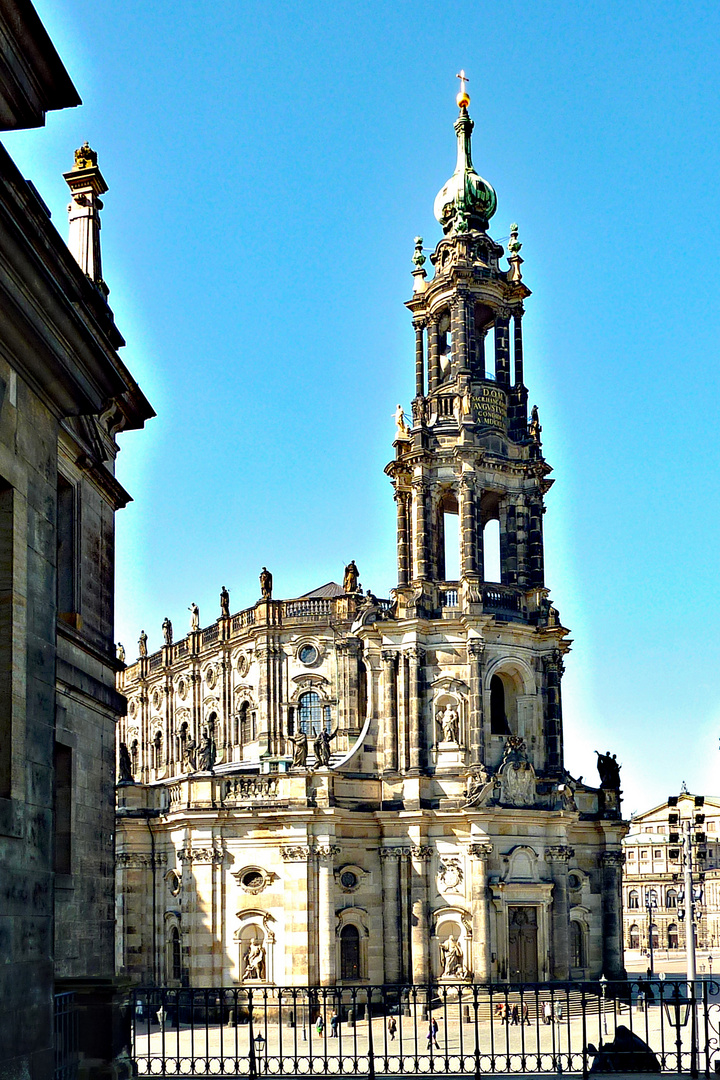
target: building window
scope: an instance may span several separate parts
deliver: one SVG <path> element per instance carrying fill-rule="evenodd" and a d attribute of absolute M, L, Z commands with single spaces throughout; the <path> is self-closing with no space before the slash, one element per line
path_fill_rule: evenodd
<path fill-rule="evenodd" d="M 640 852 L 640 858 L 646 860 L 648 859 L 648 849 L 641 849 Z"/>
<path fill-rule="evenodd" d="M 628 895 L 628 909 L 639 909 L 639 895 L 637 891 L 631 891 Z"/>
<path fill-rule="evenodd" d="M 586 964 L 585 933 L 583 927 L 578 921 L 572 920 L 570 926 L 571 966 L 575 968 L 584 968 Z"/>
<path fill-rule="evenodd" d="M 312 691 L 300 695 L 298 708 L 300 730 L 309 736 L 315 737 L 322 730 L 331 731 L 331 713 L 330 706 L 322 703 L 318 694 Z"/>
<path fill-rule="evenodd" d="M 657 828 L 657 832 L 660 833 L 666 833 L 667 831 L 667 827 L 663 824 L 664 825 L 659 825 Z"/>
<path fill-rule="evenodd" d="M 667 932 L 667 945 L 668 949 L 676 949 L 679 947 L 678 934 L 678 928 L 676 924 L 672 923 L 668 925 Z"/>
<path fill-rule="evenodd" d="M 677 908 L 677 893 L 674 889 L 669 889 L 666 894 L 666 908 Z"/>
<path fill-rule="evenodd" d="M 356 980 L 360 978 L 360 937 L 358 929 L 351 923 L 342 928 L 340 937 L 341 947 L 341 980 Z"/>
<path fill-rule="evenodd" d="M 13 652 L 13 489 L 0 480 L 0 798 L 11 797 L 12 745 L 12 688 Z"/>
<path fill-rule="evenodd" d="M 240 740 L 241 744 L 246 744 L 252 742 L 254 735 L 252 718 L 254 714 L 251 713 L 250 707 L 248 702 L 244 702 L 240 707 L 239 718 L 239 726 Z"/>
<path fill-rule="evenodd" d="M 639 927 L 635 924 L 630 927 L 629 936 L 629 949 L 639 949 L 640 945 L 640 940 Z"/>
<path fill-rule="evenodd" d="M 72 749 L 55 742 L 54 757 L 55 787 L 54 792 L 54 852 L 53 857 L 55 874 L 70 874 L 72 865 L 71 836 L 72 780 Z"/>
<path fill-rule="evenodd" d="M 636 857 L 636 853 L 634 849 L 631 849 L 627 851 L 627 857 L 628 861 L 635 861 Z"/>
<path fill-rule="evenodd" d="M 662 849 L 653 849 L 653 859 L 661 859 L 662 857 Z"/>
<path fill-rule="evenodd" d="M 491 734 L 502 735 L 507 735 L 511 734 L 506 714 L 505 699 L 505 688 L 502 679 L 497 675 L 493 675 L 490 684 L 490 703 L 491 725 Z"/>
<path fill-rule="evenodd" d="M 650 936 L 653 949 L 657 949 L 659 946 L 659 940 L 658 929 L 657 925 L 653 923 L 650 927 Z"/>

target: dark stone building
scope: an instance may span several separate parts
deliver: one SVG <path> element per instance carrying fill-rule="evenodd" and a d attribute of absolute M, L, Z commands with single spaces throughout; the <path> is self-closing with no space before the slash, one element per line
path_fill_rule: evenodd
<path fill-rule="evenodd" d="M 66 177 L 71 189 L 71 253 L 52 224 L 48 211 L 31 182 L 24 180 L 4 149 L 0 148 L 0 958 L 0 1076 L 39 1079 L 52 1076 L 55 1065 L 54 1009 L 76 1002 L 82 1061 L 87 1072 L 105 1065 L 112 1054 L 115 1036 L 113 790 L 115 775 L 115 725 L 125 705 L 115 688 L 116 661 L 113 647 L 114 512 L 130 499 L 113 475 L 119 429 L 140 427 L 154 413 L 117 353 L 124 343 L 109 308 L 99 260 L 98 194 L 106 188 L 91 150 L 84 147 Z M 46 111 L 80 104 L 80 99 L 33 7 L 25 0 L 0 0 L 0 127 L 5 130 L 43 125 Z"/>
<path fill-rule="evenodd" d="M 445 233 L 431 256 L 435 276 L 428 281 L 421 239 L 417 241 L 411 309 L 416 339 L 415 392 L 409 424 L 398 405 L 394 458 L 387 468 L 397 503 L 398 586 L 386 601 L 361 593 L 352 564 L 341 586 L 331 584 L 297 599 L 275 600 L 265 572 L 257 605 L 232 616 L 225 597 L 218 620 L 202 629 L 195 612 L 190 634 L 156 652 L 142 655 L 119 676 L 129 704 L 118 735 L 127 748 L 126 774 L 118 792 L 119 968 L 140 980 L 162 979 L 171 985 L 420 983 L 433 979 L 488 981 L 616 977 L 623 973 L 620 882 L 622 823 L 617 762 L 603 754 L 599 789 L 570 776 L 564 765 L 561 681 L 569 637 L 544 581 L 542 522 L 551 469 L 543 455 L 538 410 L 529 411 L 524 377 L 522 321 L 529 290 L 523 282 L 517 228 L 512 226 L 508 258 L 487 232 L 497 196 L 472 166 L 467 96 L 459 97 L 456 171 L 436 198 L 435 211 Z"/>

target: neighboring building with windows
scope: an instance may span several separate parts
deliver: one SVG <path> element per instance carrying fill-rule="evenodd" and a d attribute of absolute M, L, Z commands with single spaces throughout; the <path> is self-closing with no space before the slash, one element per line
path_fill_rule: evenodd
<path fill-rule="evenodd" d="M 683 790 L 675 807 L 666 802 L 632 818 L 628 834 L 622 843 L 625 856 L 623 883 L 623 936 L 626 950 L 649 950 L 651 934 L 653 949 L 670 950 L 685 948 L 684 897 L 682 847 L 670 837 L 678 828 L 668 817 L 678 812 L 681 819 L 692 819 L 697 815 L 696 796 Z M 694 878 L 701 891 L 696 907 L 696 944 L 703 949 L 714 949 L 720 945 L 720 797 L 705 796 L 702 806 L 704 842 L 693 844 Z"/>
<path fill-rule="evenodd" d="M 93 152 L 82 147 L 66 177 L 71 190 L 70 251 L 59 235 L 39 194 L 0 146 L 0 943 L 0 1076 L 40 1079 L 72 1074 L 54 1035 L 54 1006 L 62 1039 L 78 1025 L 82 1075 L 107 1072 L 121 1034 L 114 1002 L 114 817 L 115 725 L 125 704 L 114 686 L 117 664 L 113 642 L 114 512 L 130 499 L 113 475 L 119 429 L 141 427 L 153 412 L 117 352 L 124 343 L 109 307 L 99 259 L 98 195 L 106 189 Z M 81 100 L 31 4 L 25 0 L 0 0 L 0 129 L 43 126 L 46 111 L 79 105 Z"/>
<path fill-rule="evenodd" d="M 418 240 L 411 301 L 416 347 L 412 423 L 398 410 L 393 460 L 387 467 L 397 506 L 397 587 L 388 601 L 362 593 L 350 566 L 341 587 L 332 583 L 300 598 L 273 600 L 266 579 L 260 601 L 233 616 L 228 609 L 150 655 L 141 655 L 118 678 L 129 709 L 118 730 L 127 769 L 118 790 L 118 964 L 137 979 L 188 985 L 386 983 L 435 979 L 487 981 L 617 977 L 623 974 L 620 881 L 622 835 L 618 765 L 603 754 L 600 789 L 570 777 L 564 766 L 561 681 L 569 637 L 544 581 L 542 523 L 551 470 L 543 456 L 537 411 L 528 412 L 523 370 L 522 315 L 529 290 L 522 281 L 519 240 L 513 226 L 507 270 L 499 264 L 504 251 L 487 233 L 496 193 L 473 169 L 470 158 L 471 122 L 463 95 L 457 120 L 458 168 L 435 202 L 444 233 L 431 258 L 436 273 L 429 281 Z"/>

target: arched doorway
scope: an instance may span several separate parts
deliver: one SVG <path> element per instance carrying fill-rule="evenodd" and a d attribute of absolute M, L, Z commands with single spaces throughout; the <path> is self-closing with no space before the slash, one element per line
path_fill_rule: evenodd
<path fill-rule="evenodd" d="M 538 927 L 537 908 L 530 906 L 508 907 L 509 982 L 536 982 L 538 978 L 538 951 L 537 947 Z"/>

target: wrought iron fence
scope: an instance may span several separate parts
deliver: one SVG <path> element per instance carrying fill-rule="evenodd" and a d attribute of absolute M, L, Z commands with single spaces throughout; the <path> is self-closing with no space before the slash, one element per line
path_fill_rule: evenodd
<path fill-rule="evenodd" d="M 78 1073 L 78 1019 L 75 993 L 71 992 L 54 994 L 54 1080 L 76 1080 Z"/>
<path fill-rule="evenodd" d="M 639 981 L 481 986 L 445 983 L 422 986 L 290 987 L 256 986 L 192 989 L 145 988 L 133 991 L 132 1054 L 139 1075 L 241 1075 L 250 1077 L 302 1075 L 382 1075 L 436 1073 L 446 1075 L 512 1073 L 668 1072 L 711 1075 L 720 1056 L 720 986 L 714 981 Z"/>

